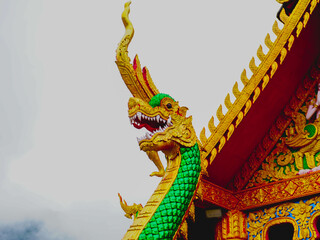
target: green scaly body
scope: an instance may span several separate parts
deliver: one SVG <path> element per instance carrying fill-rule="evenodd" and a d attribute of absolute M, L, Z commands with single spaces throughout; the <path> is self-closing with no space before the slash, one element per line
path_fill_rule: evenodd
<path fill-rule="evenodd" d="M 192 147 L 180 147 L 181 161 L 177 176 L 173 184 L 154 214 L 141 233 L 138 240 L 150 240 L 163 239 L 168 240 L 173 238 L 187 210 L 196 189 L 201 169 L 200 164 L 200 153 L 198 145 L 196 144 Z"/>

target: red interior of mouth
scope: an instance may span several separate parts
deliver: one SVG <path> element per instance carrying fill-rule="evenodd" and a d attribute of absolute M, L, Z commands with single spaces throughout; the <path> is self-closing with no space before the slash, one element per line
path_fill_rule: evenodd
<path fill-rule="evenodd" d="M 149 131 L 152 132 L 158 129 L 159 128 L 155 128 L 151 126 L 146 123 L 142 123 L 139 125 L 138 125 L 135 123 L 133 123 L 133 126 L 138 129 L 140 129 L 144 127 Z"/>
<path fill-rule="evenodd" d="M 143 128 L 143 127 L 147 129 L 148 131 L 153 132 L 159 129 L 161 128 L 159 127 L 164 127 L 166 124 L 162 122 L 158 123 L 160 122 L 150 121 L 145 119 L 141 119 L 141 121 L 140 122 L 137 118 L 135 121 L 135 122 L 132 123 L 135 128 L 139 129 Z M 138 121 L 139 125 L 137 123 Z"/>

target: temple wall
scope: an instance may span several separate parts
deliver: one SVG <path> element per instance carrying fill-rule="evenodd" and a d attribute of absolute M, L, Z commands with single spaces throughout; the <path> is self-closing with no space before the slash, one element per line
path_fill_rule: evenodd
<path fill-rule="evenodd" d="M 284 223 L 288 223 L 292 224 L 294 231 L 293 239 L 315 239 L 320 237 L 320 235 L 317 230 L 316 224 L 319 218 L 320 214 L 320 196 L 316 196 L 308 199 L 302 200 L 295 202 L 284 203 L 279 205 L 268 208 L 262 209 L 257 211 L 251 212 L 247 215 L 247 225 L 248 239 L 251 240 L 256 239 L 267 239 L 268 230 L 272 226 Z"/>

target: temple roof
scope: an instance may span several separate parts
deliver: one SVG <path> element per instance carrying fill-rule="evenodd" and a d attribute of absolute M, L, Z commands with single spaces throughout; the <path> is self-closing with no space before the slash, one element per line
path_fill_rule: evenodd
<path fill-rule="evenodd" d="M 287 15 L 284 7 L 279 14 L 280 19 L 284 24 L 281 30 L 277 19 L 273 26 L 273 31 L 277 37 L 275 41 L 271 41 L 269 33 L 265 39 L 265 43 L 269 50 L 265 55 L 260 45 L 257 55 L 261 62 L 257 67 L 254 58 L 250 61 L 249 67 L 253 74 L 248 80 L 245 69 L 241 76 L 241 80 L 245 85 L 240 93 L 237 82 L 232 90 L 237 100 L 231 103 L 229 94 L 226 98 L 225 103 L 228 110 L 226 114 L 222 114 L 222 105 L 217 112 L 217 116 L 220 122 L 215 128 L 212 118 L 209 123 L 209 129 L 212 135 L 207 138 L 204 130 L 200 133 L 200 138 L 204 152 L 203 156 L 208 162 L 208 171 L 209 175 L 205 180 L 221 187 L 236 190 L 242 189 L 254 172 L 260 165 L 266 155 L 272 148 L 288 123 L 291 112 L 297 111 L 304 98 L 319 78 L 320 74 L 315 74 L 320 68 L 319 56 L 320 52 L 320 9 L 318 0 L 300 0 L 295 7 L 290 15 Z"/>

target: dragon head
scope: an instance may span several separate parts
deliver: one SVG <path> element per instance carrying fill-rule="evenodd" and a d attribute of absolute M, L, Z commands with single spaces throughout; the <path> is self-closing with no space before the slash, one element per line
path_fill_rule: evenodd
<path fill-rule="evenodd" d="M 187 108 L 178 106 L 180 104 L 167 94 L 159 93 L 151 98 L 150 102 L 146 102 L 138 98 L 130 98 L 128 105 L 129 111 L 129 116 L 131 123 L 135 128 L 140 129 L 145 128 L 148 132 L 143 136 L 137 139 L 141 150 L 146 151 L 164 151 L 169 150 L 174 146 L 178 144 L 187 147 L 193 146 L 196 141 L 196 136 L 192 126 L 192 117 L 186 117 Z"/>

